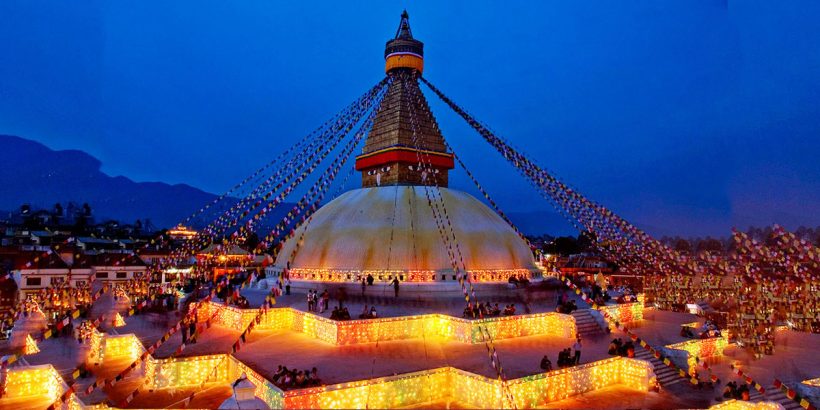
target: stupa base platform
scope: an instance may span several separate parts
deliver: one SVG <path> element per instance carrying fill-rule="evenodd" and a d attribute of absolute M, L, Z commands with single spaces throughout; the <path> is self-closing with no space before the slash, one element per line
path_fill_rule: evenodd
<path fill-rule="evenodd" d="M 426 298 L 449 297 L 463 297 L 463 289 L 457 280 L 440 282 L 399 282 L 399 294 L 403 296 L 417 296 Z M 363 294 L 361 282 L 346 282 L 302 280 L 293 279 L 289 281 L 292 293 L 305 293 L 309 290 L 322 290 L 328 288 L 335 291 L 343 287 L 348 295 Z M 527 287 L 521 285 L 517 286 L 508 282 L 477 282 L 471 284 L 474 290 L 484 295 L 527 291 Z M 365 286 L 364 295 L 395 295 L 394 289 L 390 282 L 382 281 Z M 257 288 L 266 289 L 279 285 L 278 278 L 260 280 L 256 285 Z M 547 279 L 533 278 L 530 283 L 530 290 L 536 290 L 540 284 L 545 283 Z M 465 287 L 469 288 L 469 284 L 465 283 Z"/>

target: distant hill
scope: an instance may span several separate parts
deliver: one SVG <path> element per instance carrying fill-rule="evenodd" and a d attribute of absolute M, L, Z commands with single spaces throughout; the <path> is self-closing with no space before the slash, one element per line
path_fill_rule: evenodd
<path fill-rule="evenodd" d="M 102 162 L 85 152 L 77 150 L 55 151 L 37 142 L 14 136 L 0 135 L 0 150 L 2 161 L 0 168 L 0 210 L 16 211 L 24 202 L 36 209 L 51 209 L 55 203 L 60 202 L 65 206 L 68 202 L 90 203 L 96 222 L 112 219 L 129 224 L 139 219 L 150 219 L 154 226 L 161 228 L 173 226 L 207 203 L 215 199 L 216 195 L 185 184 L 172 185 L 160 182 L 135 182 L 123 176 L 112 177 L 100 171 Z M 512 212 L 508 214 L 512 221 L 527 234 L 575 234 L 574 230 L 554 210 L 531 212 Z M 292 203 L 284 203 L 268 219 L 262 228 L 269 228 L 281 219 L 291 207 Z M 226 201 L 226 204 L 192 223 L 196 227 L 201 227 L 234 202 Z"/>
<path fill-rule="evenodd" d="M 0 169 L 0 209 L 17 210 L 22 203 L 29 203 L 35 208 L 51 209 L 56 202 L 64 203 L 71 201 L 81 204 L 87 201 L 91 206 L 96 220 L 115 219 L 125 223 L 132 223 L 136 220 L 149 218 L 156 227 L 169 227 L 187 217 L 195 210 L 214 199 L 215 195 L 185 184 L 171 185 L 159 182 L 135 182 L 123 176 L 112 177 L 100 171 L 101 161 L 82 151 L 74 150 L 55 151 L 37 142 L 13 136 L 0 135 L 0 151 L 2 158 Z"/>

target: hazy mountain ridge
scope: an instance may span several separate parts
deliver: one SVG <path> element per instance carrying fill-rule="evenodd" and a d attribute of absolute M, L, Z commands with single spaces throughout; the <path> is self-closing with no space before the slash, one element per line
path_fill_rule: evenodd
<path fill-rule="evenodd" d="M 110 218 L 119 220 L 124 223 L 132 223 L 138 219 L 150 219 L 156 227 L 168 227 L 182 220 L 206 203 L 215 199 L 215 195 L 185 184 L 170 184 L 159 182 L 136 182 L 124 176 L 109 176 L 101 171 L 101 161 L 80 150 L 53 150 L 37 142 L 14 136 L 0 135 L 0 150 L 3 160 L 3 166 L 0 170 L 0 209 L 15 210 L 25 202 L 36 208 L 50 209 L 57 202 L 66 203 L 71 201 L 81 204 L 86 202 L 91 205 L 97 220 Z"/>

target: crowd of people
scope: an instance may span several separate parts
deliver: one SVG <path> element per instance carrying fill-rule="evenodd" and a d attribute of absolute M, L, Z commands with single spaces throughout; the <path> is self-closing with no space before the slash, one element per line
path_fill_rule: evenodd
<path fill-rule="evenodd" d="M 307 306 L 309 312 L 313 312 L 324 313 L 324 311 L 329 310 L 329 305 L 330 297 L 329 293 L 326 288 L 320 295 L 316 290 L 309 290 L 307 294 Z"/>
<path fill-rule="evenodd" d="M 625 342 L 620 338 L 616 338 L 611 341 L 608 347 L 608 354 L 631 358 L 635 358 L 635 348 L 633 343 L 630 339 Z"/>
<path fill-rule="evenodd" d="M 516 309 L 515 304 L 506 304 L 503 310 L 500 308 L 498 303 L 493 304 L 489 303 L 477 303 L 464 308 L 463 314 L 463 318 L 495 317 L 503 315 L 506 316 L 511 316 L 516 314 Z"/>
<path fill-rule="evenodd" d="M 521 279 L 517 275 L 513 275 L 508 278 L 508 283 L 515 286 L 516 287 L 525 287 L 530 284 L 530 280 L 522 275 Z"/>
<path fill-rule="evenodd" d="M 350 320 L 351 318 L 350 314 L 347 307 L 334 307 L 331 312 L 330 319 L 339 321 L 340 320 Z"/>
<path fill-rule="evenodd" d="M 570 347 L 563 349 L 558 353 L 557 362 L 557 369 L 574 366 L 580 364 L 582 345 L 580 335 L 576 340 L 572 347 Z M 543 371 L 548 372 L 553 371 L 552 363 L 546 354 L 544 355 L 539 366 Z"/>
<path fill-rule="evenodd" d="M 279 365 L 271 381 L 278 387 L 284 389 L 312 387 L 321 385 L 321 380 L 318 376 L 318 371 L 316 366 L 309 370 L 305 370 L 289 369 L 285 366 Z"/>
<path fill-rule="evenodd" d="M 741 383 L 740 387 L 736 382 L 732 381 L 728 383 L 724 389 L 723 394 L 723 398 L 730 399 L 746 400 L 747 402 L 750 398 L 750 394 L 749 385 L 745 383 Z"/>
<path fill-rule="evenodd" d="M 371 306 L 370 305 L 369 309 L 367 304 L 365 304 L 361 314 L 359 315 L 359 319 L 373 319 L 378 318 L 378 314 L 375 305 Z"/>

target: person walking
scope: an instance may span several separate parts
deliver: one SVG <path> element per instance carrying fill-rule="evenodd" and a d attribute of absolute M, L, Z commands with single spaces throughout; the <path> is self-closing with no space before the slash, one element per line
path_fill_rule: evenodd
<path fill-rule="evenodd" d="M 580 363 L 581 349 L 582 347 L 581 340 L 580 336 L 579 336 L 573 346 L 574 354 L 574 364 L 578 365 Z"/>
<path fill-rule="evenodd" d="M 196 344 L 196 320 L 191 320 L 189 323 L 189 328 L 190 340 L 192 344 Z"/>

